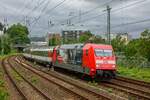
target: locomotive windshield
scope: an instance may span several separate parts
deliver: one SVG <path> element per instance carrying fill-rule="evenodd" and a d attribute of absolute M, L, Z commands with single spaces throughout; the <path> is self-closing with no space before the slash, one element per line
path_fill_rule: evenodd
<path fill-rule="evenodd" d="M 113 52 L 112 54 L 112 50 L 105 50 L 99 49 L 95 49 L 95 55 L 98 56 L 112 56 Z"/>

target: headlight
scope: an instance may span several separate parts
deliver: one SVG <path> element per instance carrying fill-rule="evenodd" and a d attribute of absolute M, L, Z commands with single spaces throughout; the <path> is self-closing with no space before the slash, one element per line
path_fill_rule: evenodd
<path fill-rule="evenodd" d="M 116 64 L 116 62 L 114 61 L 108 61 L 108 64 Z"/>
<path fill-rule="evenodd" d="M 103 60 L 96 60 L 96 64 L 103 64 Z"/>

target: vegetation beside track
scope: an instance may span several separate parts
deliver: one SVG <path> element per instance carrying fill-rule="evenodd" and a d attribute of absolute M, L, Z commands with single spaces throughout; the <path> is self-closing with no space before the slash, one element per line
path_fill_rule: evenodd
<path fill-rule="evenodd" d="M 146 68 L 132 67 L 124 67 L 120 66 L 119 65 L 118 70 L 119 75 L 124 76 L 130 78 L 141 80 L 148 82 L 150 82 L 150 68 Z"/>
<path fill-rule="evenodd" d="M 2 66 L 0 63 L 0 100 L 9 100 L 9 93 L 6 85 L 6 81 L 4 77 L 4 72 L 2 68 Z M 5 58 L 10 56 L 17 55 L 18 55 L 18 53 L 12 52 L 6 55 L 0 55 L 0 61 Z"/>
<path fill-rule="evenodd" d="M 21 53 L 16 53 L 16 51 L 15 51 L 13 52 L 12 52 L 8 54 L 4 55 L 0 55 L 0 60 L 1 60 L 7 57 L 15 55 L 13 56 L 18 55 Z"/>
<path fill-rule="evenodd" d="M 9 99 L 9 95 L 8 91 L 6 87 L 6 82 L 4 78 L 4 72 L 1 65 L 0 66 L 0 100 L 8 100 Z"/>

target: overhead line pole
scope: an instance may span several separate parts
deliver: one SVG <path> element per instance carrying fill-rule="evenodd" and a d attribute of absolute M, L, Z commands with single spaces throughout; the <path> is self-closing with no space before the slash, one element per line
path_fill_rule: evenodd
<path fill-rule="evenodd" d="M 111 35 L 110 30 L 110 13 L 111 9 L 108 5 L 107 8 L 107 39 L 109 44 L 111 44 L 111 38 L 110 33 Z"/>

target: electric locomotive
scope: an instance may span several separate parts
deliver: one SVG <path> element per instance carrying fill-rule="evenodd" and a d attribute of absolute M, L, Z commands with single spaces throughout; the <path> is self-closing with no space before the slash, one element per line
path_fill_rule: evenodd
<path fill-rule="evenodd" d="M 47 56 L 48 57 L 47 61 L 43 61 L 41 58 L 41 61 L 46 62 L 47 62 L 55 67 L 57 67 L 81 73 L 91 76 L 93 78 L 97 77 L 109 79 L 112 78 L 114 78 L 116 73 L 116 58 L 114 54 L 113 49 L 111 45 L 97 44 L 88 43 L 86 44 L 72 44 L 62 45 L 54 47 L 49 50 L 48 49 Z M 32 59 L 34 59 L 33 56 L 35 56 L 33 52 L 31 51 Z M 40 59 L 40 58 L 41 57 L 37 58 Z"/>

